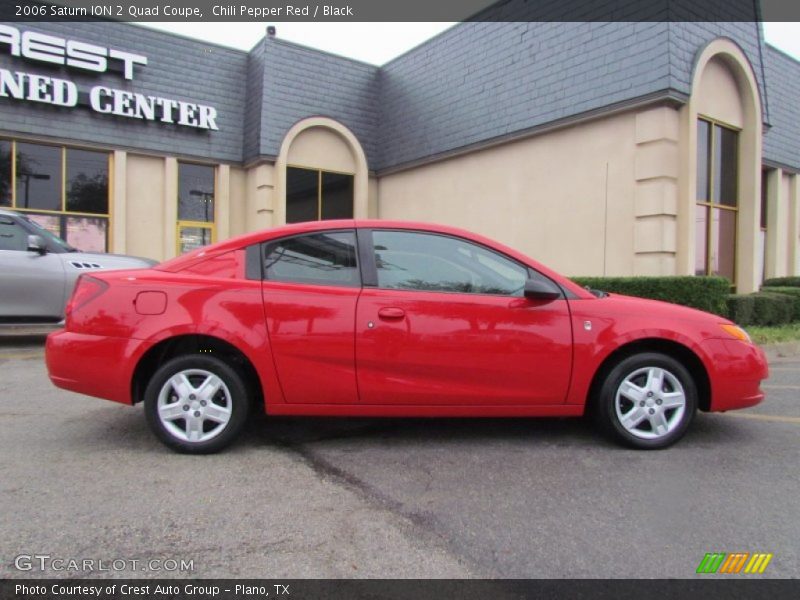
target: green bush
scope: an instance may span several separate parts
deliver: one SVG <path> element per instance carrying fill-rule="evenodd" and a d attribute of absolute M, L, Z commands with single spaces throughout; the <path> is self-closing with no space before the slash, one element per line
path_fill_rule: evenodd
<path fill-rule="evenodd" d="M 791 322 L 793 318 L 794 308 L 794 299 L 790 296 L 783 294 L 767 292 L 759 292 L 751 295 L 754 297 L 754 313 L 753 317 L 755 325 L 779 325 Z"/>
<path fill-rule="evenodd" d="M 728 310 L 727 315 L 729 319 L 742 326 L 748 326 L 752 325 L 763 326 L 781 325 L 789 323 L 800 318 L 800 288 L 788 288 L 791 293 L 779 293 L 775 290 L 782 288 L 769 288 L 765 291 L 744 295 L 729 295 L 727 299 Z"/>
<path fill-rule="evenodd" d="M 761 291 L 790 296 L 793 300 L 793 307 L 794 305 L 792 321 L 800 321 L 800 287 L 770 287 Z"/>
<path fill-rule="evenodd" d="M 785 277 L 768 279 L 763 283 L 763 287 L 789 287 L 800 288 L 800 277 L 796 276 L 792 277 Z"/>
<path fill-rule="evenodd" d="M 727 317 L 732 321 L 740 325 L 745 326 L 754 324 L 754 320 L 755 300 L 752 294 L 732 294 L 727 297 Z"/>
<path fill-rule="evenodd" d="M 608 292 L 653 299 L 684 305 L 717 314 L 727 314 L 726 298 L 730 291 L 730 284 L 727 279 L 720 277 L 670 276 L 666 277 L 575 277 L 571 279 L 580 285 Z"/>

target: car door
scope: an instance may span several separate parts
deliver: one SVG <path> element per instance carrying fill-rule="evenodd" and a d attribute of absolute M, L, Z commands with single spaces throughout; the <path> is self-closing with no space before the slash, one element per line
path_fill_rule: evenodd
<path fill-rule="evenodd" d="M 313 232 L 262 244 L 263 275 L 262 294 L 269 338 L 281 388 L 287 403 L 354 404 L 358 401 L 356 385 L 354 328 L 356 304 L 361 287 L 354 230 Z"/>
<path fill-rule="evenodd" d="M 65 304 L 65 275 L 63 263 L 58 255 L 49 253 L 43 254 L 27 250 L 28 231 L 12 216 L 0 215 L 0 319 L 35 320 L 49 319 L 56 320 L 62 317 Z"/>
<path fill-rule="evenodd" d="M 543 277 L 521 264 L 486 247 L 461 238 L 418 231 L 376 229 L 371 232 L 360 231 L 359 240 L 374 266 L 361 294 L 356 312 L 356 353 L 360 401 L 365 404 L 422 405 L 556 405 L 565 402 L 572 366 L 572 335 L 567 300 L 531 301 L 522 295 L 528 277 Z"/>

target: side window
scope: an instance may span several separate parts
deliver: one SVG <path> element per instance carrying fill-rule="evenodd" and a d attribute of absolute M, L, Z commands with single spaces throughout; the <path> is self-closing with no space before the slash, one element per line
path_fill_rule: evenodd
<path fill-rule="evenodd" d="M 5 217 L 0 217 L 0 250 L 26 251 L 27 247 L 27 232 L 18 224 L 12 219 Z"/>
<path fill-rule="evenodd" d="M 526 267 L 484 247 L 458 238 L 433 234 L 396 231 L 374 231 L 373 235 L 378 281 L 378 287 L 395 289 L 522 296 L 528 275 Z"/>
<path fill-rule="evenodd" d="M 273 281 L 342 286 L 360 286 L 360 278 L 356 257 L 356 247 L 355 234 L 352 230 L 305 235 L 281 240 L 264 245 L 264 279 Z"/>

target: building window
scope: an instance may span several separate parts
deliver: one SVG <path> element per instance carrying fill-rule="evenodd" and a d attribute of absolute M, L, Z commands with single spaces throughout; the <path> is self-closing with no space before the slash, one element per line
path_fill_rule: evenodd
<path fill-rule="evenodd" d="M 109 217 L 109 176 L 110 153 L 8 140 L 0 140 L 0 206 L 9 207 L 25 213 L 32 219 L 80 251 L 103 252 L 108 251 Z"/>
<path fill-rule="evenodd" d="M 6 140 L 0 140 L 0 207 L 10 207 L 13 203 L 13 195 L 12 191 L 13 187 L 12 175 L 13 161 L 13 147 L 11 142 Z"/>
<path fill-rule="evenodd" d="M 179 163 L 178 208 L 178 221 L 177 252 L 181 254 L 209 244 L 215 241 L 215 168 L 211 166 L 188 163 Z"/>
<path fill-rule="evenodd" d="M 287 167 L 286 222 L 291 223 L 320 220 L 353 218 L 354 175 L 294 167 Z"/>
<path fill-rule="evenodd" d="M 767 234 L 768 212 L 768 180 L 770 171 L 766 169 L 762 169 L 760 209 L 760 219 L 759 248 L 761 253 L 760 270 L 760 274 L 759 281 L 763 282 L 765 277 L 766 269 L 766 244 Z"/>
<path fill-rule="evenodd" d="M 696 233 L 696 256 L 695 271 L 697 275 L 717 275 L 726 277 L 734 284 L 735 278 L 738 202 L 737 182 L 738 176 L 738 132 L 719 123 L 706 119 L 698 119 Z"/>

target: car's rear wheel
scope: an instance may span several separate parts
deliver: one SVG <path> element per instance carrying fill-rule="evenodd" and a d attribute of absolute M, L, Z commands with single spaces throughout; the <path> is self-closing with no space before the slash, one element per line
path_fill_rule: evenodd
<path fill-rule="evenodd" d="M 606 375 L 597 398 L 595 414 L 601 428 L 616 441 L 631 447 L 645 449 L 657 449 L 667 447 L 680 439 L 689 427 L 697 408 L 697 387 L 689 371 L 678 361 L 667 355 L 653 352 L 633 355 L 618 362 Z"/>
<path fill-rule="evenodd" d="M 163 443 L 179 452 L 201 454 L 217 452 L 230 444 L 243 429 L 249 410 L 249 401 L 247 387 L 238 371 L 222 360 L 213 356 L 185 355 L 171 360 L 158 369 L 151 379 L 145 391 L 145 411 L 148 423 L 156 435 Z"/>

